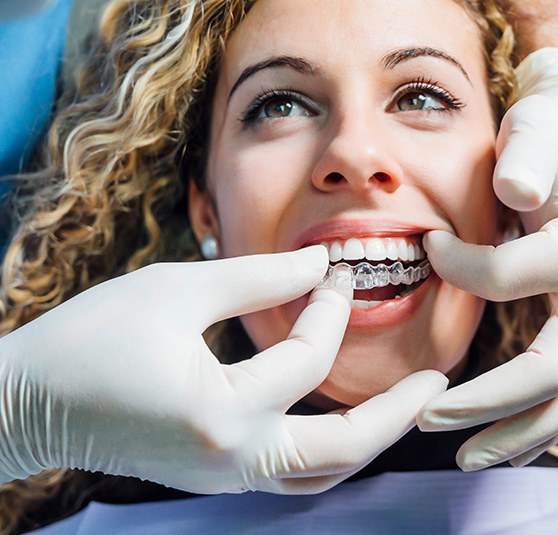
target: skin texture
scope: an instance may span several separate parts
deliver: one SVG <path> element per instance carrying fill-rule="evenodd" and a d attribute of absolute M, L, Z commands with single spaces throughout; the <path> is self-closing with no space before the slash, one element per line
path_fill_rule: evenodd
<path fill-rule="evenodd" d="M 508 13 L 511 15 L 518 42 L 518 54 L 520 59 L 539 48 L 549 46 L 558 46 L 558 3 L 554 0 L 509 0 L 505 3 Z"/>
<path fill-rule="evenodd" d="M 453 0 L 406 0 L 395 4 L 378 0 L 358 0 L 348 3 L 341 0 L 259 0 L 227 45 L 216 90 L 207 177 L 211 199 L 192 188 L 191 217 L 198 239 L 211 233 L 219 238 L 223 257 L 283 251 L 306 245 L 302 237 L 392 236 L 423 233 L 433 229 L 451 230 L 466 242 L 489 244 L 497 240 L 496 202 L 491 185 L 494 156 L 495 131 L 487 88 L 480 40 L 473 22 Z M 463 368 L 464 356 L 480 320 L 484 301 L 434 277 L 421 288 L 421 299 L 410 314 L 395 312 L 396 321 L 381 326 L 382 305 L 360 323 L 352 316 L 338 358 L 318 392 L 338 404 L 354 405 L 385 390 L 413 371 L 432 368 L 453 376 Z M 243 317 L 244 326 L 260 350 L 285 338 L 305 303 L 304 298 L 291 304 Z M 431 109 L 402 110 L 402 88 L 421 81 L 451 94 L 463 107 L 443 111 Z M 277 100 L 266 110 L 273 112 L 291 105 L 290 115 L 271 119 L 260 108 L 259 119 L 251 123 L 240 121 L 263 91 L 290 90 L 296 96 Z M 279 55 L 301 58 L 313 66 L 312 74 L 288 66 L 261 69 L 239 84 L 237 80 L 246 67 Z M 424 54 L 387 67 L 384 58 L 393 51 L 427 47 L 445 53 L 451 60 Z M 441 96 L 421 86 L 417 91 L 428 98 L 429 107 L 445 107 Z"/>

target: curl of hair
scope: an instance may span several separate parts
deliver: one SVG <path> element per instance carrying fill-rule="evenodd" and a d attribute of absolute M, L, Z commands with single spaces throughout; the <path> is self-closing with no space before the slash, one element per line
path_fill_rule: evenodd
<path fill-rule="evenodd" d="M 205 93 L 228 36 L 242 19 L 252 3 L 242 0 L 114 0 L 105 9 L 96 43 L 74 89 L 62 99 L 61 109 L 50 129 L 40 171 L 16 178 L 17 184 L 9 209 L 20 218 L 4 260 L 0 298 L 0 334 L 6 334 L 94 283 L 156 260 L 195 257 L 197 248 L 186 232 L 177 241 L 176 230 L 186 222 L 179 220 L 176 199 L 184 196 L 184 186 L 177 161 L 190 159 L 189 138 L 199 138 L 198 127 L 209 97 Z M 82 475 L 63 470 L 49 472 L 26 480 L 5 485 L 0 494 L 0 532 L 5 533 L 34 527 L 29 515 L 39 501 L 44 502 L 64 491 L 65 515 L 74 510 L 84 501 Z"/>
<path fill-rule="evenodd" d="M 497 125 L 502 118 L 505 112 L 515 101 L 517 97 L 517 84 L 513 68 L 516 61 L 515 51 L 516 47 L 515 36 L 513 29 L 506 17 L 500 3 L 496 0 L 456 0 L 459 4 L 464 6 L 478 26 L 484 42 L 484 50 L 486 58 L 488 85 L 493 101 L 493 108 Z"/>
<path fill-rule="evenodd" d="M 488 369 L 511 359 L 525 350 L 535 337 L 550 312 L 549 303 L 545 296 L 537 296 L 505 303 L 491 303 L 481 324 L 473 345 L 483 356 L 484 369 Z M 497 0 L 455 0 L 466 8 L 481 31 L 487 63 L 487 75 L 490 92 L 492 96 L 496 123 L 498 125 L 506 110 L 517 100 L 518 90 L 514 69 L 517 62 L 515 37 L 513 29 L 505 14 L 506 4 Z M 517 218 L 510 210 L 502 208 L 502 218 L 507 227 L 506 231 L 514 235 L 522 235 L 523 231 Z"/>
<path fill-rule="evenodd" d="M 217 68 L 226 41 L 256 0 L 113 0 L 104 11 L 97 41 L 74 87 L 61 101 L 60 110 L 50 129 L 39 171 L 19 177 L 9 209 L 19 217 L 3 266 L 0 294 L 0 334 L 4 334 L 29 321 L 92 284 L 157 260 L 198 259 L 197 248 L 187 226 L 184 179 L 192 177 L 203 188 L 210 107 Z M 103 487 L 102 478 L 77 471 L 57 470 L 5 485 L 0 492 L 0 533 L 11 533 L 32 528 L 77 510 Z M 515 97 L 513 70 L 513 33 L 496 1 L 457 0 L 467 8 L 481 30 L 487 56 L 487 74 L 497 122 Z M 492 340 L 482 351 L 508 359 L 536 332 L 528 304 L 498 305 L 497 320 L 502 335 L 494 339 L 479 333 L 478 340 Z M 232 336 L 216 335 L 214 339 L 231 343 Z M 51 507 L 49 516 L 41 516 L 47 503 Z M 95 477 L 95 485 L 85 483 Z"/>

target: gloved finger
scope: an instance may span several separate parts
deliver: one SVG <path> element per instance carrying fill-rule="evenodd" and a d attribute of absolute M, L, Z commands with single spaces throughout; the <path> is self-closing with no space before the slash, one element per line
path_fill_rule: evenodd
<path fill-rule="evenodd" d="M 330 476 L 322 476 L 286 478 L 275 481 L 278 491 L 282 494 L 301 495 L 316 494 L 327 491 L 353 475 L 365 466 L 362 466 L 357 469 L 343 473 Z"/>
<path fill-rule="evenodd" d="M 305 475 L 303 476 L 288 477 L 277 480 L 275 480 L 280 486 L 282 494 L 314 494 L 326 491 L 344 481 L 366 467 L 373 459 L 366 458 L 361 464 L 353 467 L 350 470 L 333 475 L 321 476 L 322 475 L 310 476 Z"/>
<path fill-rule="evenodd" d="M 287 416 L 285 421 L 295 446 L 296 456 L 285 463 L 283 474 L 279 471 L 275 477 L 310 477 L 339 475 L 354 471 L 369 462 L 409 431 L 415 424 L 415 416 L 423 405 L 446 388 L 448 379 L 440 373 L 432 370 L 425 370 L 408 376 L 384 393 L 374 397 L 358 406 L 351 409 L 344 414 L 330 414 L 314 416 Z"/>
<path fill-rule="evenodd" d="M 332 488 L 346 479 L 350 475 L 344 476 L 320 476 L 305 478 L 296 478 L 281 480 L 277 482 L 281 494 L 292 495 L 308 495 L 322 493 Z"/>
<path fill-rule="evenodd" d="M 550 98 L 540 95 L 531 95 L 520 100 L 509 109 L 502 120 L 496 144 L 496 151 L 498 159 L 494 173 L 493 184 L 496 194 L 504 204 L 517 211 L 531 211 L 537 209 L 548 199 L 558 172 L 558 130 L 556 126 L 558 115 L 558 106 Z"/>
<path fill-rule="evenodd" d="M 294 403 L 317 387 L 324 380 L 332 366 L 342 341 L 350 314 L 350 301 L 352 290 L 348 285 L 344 295 L 337 290 L 316 288 L 312 293 L 308 304 L 299 317 L 286 340 L 260 353 L 249 360 L 243 361 L 231 366 L 227 372 L 231 381 L 250 381 L 256 388 L 259 403 L 264 407 L 285 411 Z M 254 388 L 238 388 L 238 392 L 247 392 L 250 396 L 254 396 Z"/>
<path fill-rule="evenodd" d="M 314 494 L 323 492 L 332 488 L 347 479 L 361 470 L 370 463 L 371 459 L 367 458 L 359 465 L 353 466 L 350 470 L 332 475 L 319 475 L 309 476 L 308 472 L 275 480 L 281 490 L 281 494 Z M 346 407 L 327 412 L 328 415 L 344 415 L 351 409 Z"/>
<path fill-rule="evenodd" d="M 185 322 L 193 328 L 202 331 L 221 320 L 276 306 L 293 300 L 311 291 L 322 279 L 327 269 L 329 261 L 327 249 L 320 244 L 295 251 L 283 253 L 243 256 L 203 262 L 155 264 L 135 273 L 151 271 L 151 277 L 140 279 L 146 299 L 160 299 L 162 295 L 168 308 L 172 303 L 172 319 L 179 326 L 183 326 Z"/>
<path fill-rule="evenodd" d="M 517 413 L 556 397 L 558 389 L 558 362 L 553 358 L 554 350 L 558 341 L 558 318 L 551 315 L 531 345 L 530 350 L 468 382 L 450 389 L 426 405 L 420 412 L 417 418 L 417 424 L 422 431 L 436 431 L 462 429 L 489 422 Z"/>
<path fill-rule="evenodd" d="M 441 278 L 453 285 L 484 298 L 494 301 L 504 301 L 551 292 L 558 290 L 558 278 L 555 267 L 558 263 L 558 222 L 554 220 L 537 232 L 500 245 L 498 247 L 467 244 L 449 232 L 439 230 L 428 232 L 422 240 L 432 267 Z"/>
<path fill-rule="evenodd" d="M 205 327 L 224 319 L 276 306 L 293 300 L 312 290 L 320 281 L 326 272 L 329 260 L 326 248 L 322 246 L 313 246 L 296 251 L 284 253 L 248 256 L 204 262 L 202 271 L 197 282 L 203 304 L 196 309 L 196 315 Z M 175 286 L 179 288 L 184 284 L 178 272 Z M 188 277 L 187 271 L 183 276 Z M 186 296 L 191 300 L 192 296 Z"/>
<path fill-rule="evenodd" d="M 461 446 L 456 457 L 457 464 L 465 471 L 479 470 L 514 458 L 547 442 L 555 436 L 558 428 L 558 400 L 553 399 L 500 421 L 471 438 Z"/>
<path fill-rule="evenodd" d="M 485 373 L 468 382 L 448 390 L 427 404 L 420 412 L 417 418 L 418 427 L 424 431 L 434 431 L 462 429 L 497 420 L 537 405 L 555 397 L 558 392 L 558 362 L 553 357 L 555 349 L 558 345 L 558 318 L 551 316 L 547 321 L 531 346 L 529 351 L 500 366 Z"/>
<path fill-rule="evenodd" d="M 558 443 L 558 437 L 555 436 L 550 439 L 535 447 L 528 451 L 508 460 L 511 465 L 515 467 L 521 467 L 525 466 L 529 464 L 549 449 L 554 446 Z"/>

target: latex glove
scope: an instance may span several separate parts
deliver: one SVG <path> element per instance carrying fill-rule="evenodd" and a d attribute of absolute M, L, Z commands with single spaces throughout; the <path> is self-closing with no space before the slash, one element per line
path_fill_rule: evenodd
<path fill-rule="evenodd" d="M 523 219 L 528 232 L 536 231 L 546 222 L 556 215 L 556 204 L 558 161 L 558 129 L 556 125 L 558 120 L 558 48 L 543 48 L 529 55 L 519 66 L 516 71 L 521 97 L 508 111 L 503 119 L 498 136 L 496 149 L 498 160 L 494 175 L 494 189 L 501 201 L 509 207 L 522 212 L 536 212 Z M 553 212 L 538 210 L 550 200 Z"/>
<path fill-rule="evenodd" d="M 544 49 L 530 56 L 518 69 L 518 77 L 524 98 L 511 108 L 504 120 L 497 144 L 501 152 L 494 176 L 494 187 L 501 200 L 517 210 L 531 210 L 520 214 L 529 235 L 495 247 L 466 244 L 451 234 L 440 231 L 431 232 L 424 240 L 429 259 L 438 274 L 452 284 L 490 300 L 502 301 L 549 292 L 553 313 L 527 351 L 513 360 L 467 383 L 451 389 L 427 405 L 418 417 L 419 428 L 426 431 L 459 429 L 498 420 L 495 424 L 468 440 L 457 453 L 457 462 L 465 470 L 475 470 L 507 460 L 513 465 L 520 466 L 530 462 L 558 441 L 558 325 L 557 304 L 558 278 L 556 274 L 558 261 L 558 49 Z"/>
<path fill-rule="evenodd" d="M 1 340 L 1 386 L 0 471 L 6 479 L 21 478 L 51 467 L 75 467 L 107 473 L 136 476 L 198 493 L 242 492 L 249 489 L 283 493 L 302 493 L 323 491 L 357 470 L 412 427 L 419 408 L 446 386 L 445 378 L 436 372 L 425 372 L 409 378 L 386 393 L 342 415 L 299 416 L 285 415 L 288 407 L 322 383 L 333 363 L 346 328 L 350 308 L 346 297 L 331 289 L 317 289 L 286 340 L 246 361 L 231 365 L 221 365 L 205 344 L 201 333 L 218 320 L 287 302 L 311 290 L 323 277 L 328 264 L 326 248 L 318 246 L 292 253 L 247 257 L 191 264 L 158 264 L 94 287 Z"/>

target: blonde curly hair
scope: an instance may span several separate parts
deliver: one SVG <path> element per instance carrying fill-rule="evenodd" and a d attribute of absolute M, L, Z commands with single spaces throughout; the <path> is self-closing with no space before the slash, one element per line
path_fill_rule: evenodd
<path fill-rule="evenodd" d="M 218 65 L 228 38 L 256 0 L 113 0 L 105 9 L 96 43 L 77 79 L 61 101 L 36 171 L 18 178 L 9 209 L 19 217 L 3 264 L 0 294 L 0 334 L 6 334 L 95 283 L 155 261 L 200 258 L 187 221 L 185 177 L 193 177 L 203 190 L 210 107 Z M 5 485 L 0 493 L 0 532 L 9 533 L 31 528 L 77 510 L 93 491 L 105 485 L 101 476 L 58 469 Z M 455 0 L 469 12 L 480 29 L 486 52 L 488 78 L 497 122 L 515 97 L 513 69 L 514 35 L 497 1 Z M 475 342 L 490 363 L 511 358 L 531 341 L 544 318 L 544 301 L 533 299 L 489 307 Z M 50 514 L 44 517 L 45 502 L 51 506 Z"/>

